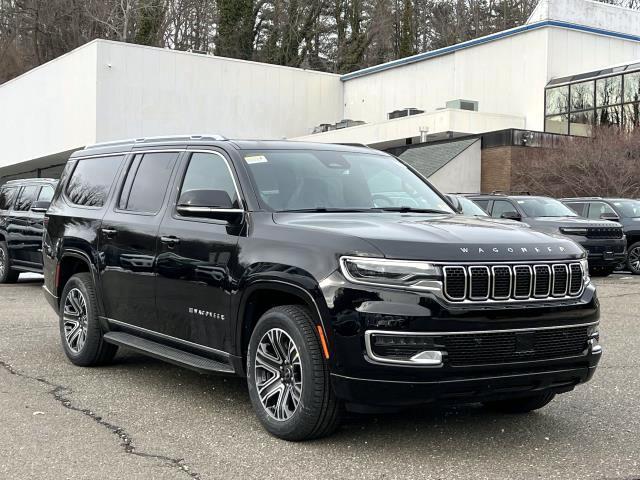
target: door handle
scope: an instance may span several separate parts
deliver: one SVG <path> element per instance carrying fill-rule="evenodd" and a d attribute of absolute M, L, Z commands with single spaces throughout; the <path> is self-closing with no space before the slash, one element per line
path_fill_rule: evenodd
<path fill-rule="evenodd" d="M 180 239 L 178 237 L 172 236 L 161 236 L 160 239 L 161 243 L 165 244 L 169 249 L 173 248 L 178 244 L 180 243 Z"/>
<path fill-rule="evenodd" d="M 105 228 L 101 228 L 101 231 L 104 236 L 108 239 L 111 239 L 115 237 L 117 233 L 117 230 L 113 229 Z"/>

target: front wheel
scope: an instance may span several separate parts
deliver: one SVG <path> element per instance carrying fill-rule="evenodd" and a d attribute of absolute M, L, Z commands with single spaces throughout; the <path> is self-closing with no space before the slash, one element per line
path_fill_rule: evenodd
<path fill-rule="evenodd" d="M 484 402 L 485 407 L 491 410 L 501 413 L 512 413 L 510 414 L 527 413 L 539 409 L 545 406 L 553 400 L 556 394 L 550 392 L 534 395 L 510 399 L 495 401 Z"/>
<path fill-rule="evenodd" d="M 260 318 L 251 336 L 247 358 L 247 376 L 250 399 L 260 421 L 269 433 L 284 440 L 297 441 L 321 437 L 332 433 L 339 424 L 340 416 L 340 405 L 331 387 L 328 369 L 322 353 L 319 337 L 309 312 L 300 306 L 289 305 L 271 308 Z"/>
<path fill-rule="evenodd" d="M 636 275 L 640 275 L 640 242 L 637 242 L 629 247 L 628 251 L 627 262 L 626 260 L 627 267 L 631 272 L 632 274 Z"/>

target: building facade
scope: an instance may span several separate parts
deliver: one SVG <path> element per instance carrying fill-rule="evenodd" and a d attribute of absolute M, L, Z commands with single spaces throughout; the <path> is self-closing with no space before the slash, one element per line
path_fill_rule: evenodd
<path fill-rule="evenodd" d="M 439 142 L 472 137 L 483 139 L 488 132 L 520 130 L 588 136 L 592 124 L 615 123 L 631 129 L 639 123 L 640 77 L 640 12 L 588 0 L 542 0 L 525 25 L 470 41 L 357 71 L 342 76 L 305 70 L 99 40 L 90 43 L 0 86 L 0 136 L 4 148 L 0 163 L 0 182 L 22 176 L 56 176 L 70 151 L 98 142 L 167 134 L 214 133 L 237 138 L 282 138 L 322 142 L 361 143 L 387 150 L 423 142 Z M 466 151 L 458 163 L 470 169 L 462 185 L 440 185 L 448 190 L 467 190 L 472 184 L 491 189 L 502 165 L 483 144 Z"/>

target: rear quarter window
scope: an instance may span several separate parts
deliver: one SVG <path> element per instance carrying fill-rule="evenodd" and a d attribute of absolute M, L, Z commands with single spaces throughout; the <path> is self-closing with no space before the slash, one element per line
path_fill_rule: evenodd
<path fill-rule="evenodd" d="M 68 182 L 65 193 L 69 201 L 76 205 L 90 207 L 102 207 L 106 201 L 110 190 L 124 156 L 118 156 L 98 157 L 87 159 L 82 159 L 78 161 Z"/>
<path fill-rule="evenodd" d="M 0 190 L 0 210 L 9 210 L 13 204 L 17 188 L 13 187 L 5 187 Z"/>

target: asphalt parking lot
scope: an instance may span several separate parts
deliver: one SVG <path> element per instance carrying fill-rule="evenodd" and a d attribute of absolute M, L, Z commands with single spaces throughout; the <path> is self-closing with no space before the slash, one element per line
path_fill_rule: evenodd
<path fill-rule="evenodd" d="M 602 305 L 601 332 L 605 353 L 594 381 L 558 398 L 543 410 L 523 416 L 499 416 L 474 405 L 449 408 L 428 407 L 399 414 L 351 418 L 333 437 L 312 442 L 295 444 L 279 441 L 264 432 L 253 414 L 243 380 L 238 378 L 207 377 L 121 350 L 113 366 L 83 370 L 69 363 L 60 349 L 56 317 L 41 297 L 39 279 L 27 279 L 16 285 L 0 285 L 0 478 L 75 479 L 153 479 L 346 478 L 389 479 L 397 478 L 552 479 L 640 479 L 640 360 L 636 350 L 640 332 L 640 278 L 619 274 L 597 282 Z"/>

